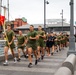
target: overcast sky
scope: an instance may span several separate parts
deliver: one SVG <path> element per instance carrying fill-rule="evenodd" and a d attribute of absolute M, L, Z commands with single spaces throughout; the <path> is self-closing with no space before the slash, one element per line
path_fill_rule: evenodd
<path fill-rule="evenodd" d="M 43 23 L 44 21 L 44 0 L 9 0 L 10 2 L 10 20 L 15 20 L 13 19 L 18 18 L 25 17 L 27 19 L 28 23 L 32 24 Z M 60 14 L 61 12 L 63 8 L 64 17 L 67 21 L 68 23 L 70 19 L 70 8 L 69 4 L 70 0 L 48 0 L 49 2 L 48 6 L 47 4 L 46 7 L 46 18 L 49 19 L 55 19 L 59 18 L 60 20 L 61 16 Z M 76 0 L 74 0 L 74 19 L 75 17 L 74 21 L 76 21 L 76 13 L 75 15 L 76 11 Z M 1 0 L 3 1 L 3 5 L 6 5 L 7 7 L 7 0 Z"/>

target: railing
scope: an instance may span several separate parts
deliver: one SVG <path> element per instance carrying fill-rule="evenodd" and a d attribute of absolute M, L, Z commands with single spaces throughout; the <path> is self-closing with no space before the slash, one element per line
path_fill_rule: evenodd
<path fill-rule="evenodd" d="M 0 40 L 0 56 L 3 56 L 4 54 L 4 48 L 6 40 Z M 17 50 L 17 46 L 15 49 L 15 53 Z M 16 43 L 16 40 L 15 41 Z M 8 54 L 9 54 L 9 53 L 8 52 Z"/>
<path fill-rule="evenodd" d="M 5 40 L 0 40 L 0 56 L 5 54 L 4 53 L 4 52 Z"/>

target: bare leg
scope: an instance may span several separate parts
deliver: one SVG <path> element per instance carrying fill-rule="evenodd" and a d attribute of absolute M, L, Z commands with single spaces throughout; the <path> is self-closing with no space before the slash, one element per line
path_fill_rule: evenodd
<path fill-rule="evenodd" d="M 38 58 L 40 58 L 41 54 L 40 53 L 40 46 L 38 46 L 37 49 L 38 54 Z"/>
<path fill-rule="evenodd" d="M 8 60 L 8 50 L 9 48 L 8 47 L 4 47 L 4 51 L 5 57 L 5 61 Z"/>
<path fill-rule="evenodd" d="M 18 49 L 18 58 L 20 58 L 20 55 L 21 49 Z"/>
<path fill-rule="evenodd" d="M 32 57 L 31 56 L 32 52 L 32 48 L 28 48 L 28 56 L 29 54 L 28 58 L 30 63 L 32 63 Z"/>

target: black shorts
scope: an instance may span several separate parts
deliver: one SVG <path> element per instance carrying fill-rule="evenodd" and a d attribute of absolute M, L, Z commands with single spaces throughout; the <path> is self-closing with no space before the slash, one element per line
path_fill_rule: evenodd
<path fill-rule="evenodd" d="M 52 42 L 48 41 L 46 43 L 46 47 L 50 47 L 48 48 L 52 47 Z"/>

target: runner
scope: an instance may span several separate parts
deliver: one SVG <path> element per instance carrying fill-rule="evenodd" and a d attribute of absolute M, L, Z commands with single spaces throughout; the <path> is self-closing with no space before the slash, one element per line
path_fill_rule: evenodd
<path fill-rule="evenodd" d="M 29 60 L 29 64 L 28 67 L 31 68 L 32 66 L 32 56 L 31 58 L 32 51 L 34 53 L 36 61 L 35 59 L 35 64 L 36 66 L 38 62 L 37 57 L 37 40 L 36 42 L 37 38 L 37 33 L 38 32 L 34 31 L 34 26 L 32 25 L 30 25 L 30 31 L 27 35 L 28 39 L 27 47 L 28 53 L 29 57 L 28 55 Z"/>
<path fill-rule="evenodd" d="M 60 50 L 61 52 L 61 34 L 59 33 L 57 37 L 58 41 L 59 52 Z"/>
<path fill-rule="evenodd" d="M 51 37 L 52 49 L 51 55 L 53 55 L 55 50 L 55 40 L 56 38 L 53 32 L 51 35 Z"/>
<path fill-rule="evenodd" d="M 51 36 L 51 33 L 48 33 L 47 37 L 46 46 L 47 55 L 50 56 L 51 55 L 50 52 L 50 48 L 52 48 Z"/>
<path fill-rule="evenodd" d="M 63 46 L 64 42 L 64 38 L 63 33 L 60 34 L 61 38 L 61 48 L 63 51 L 64 48 L 64 44 Z"/>
<path fill-rule="evenodd" d="M 17 40 L 18 52 L 18 57 L 17 61 L 18 61 L 22 60 L 20 59 L 20 55 L 21 49 L 25 58 L 26 58 L 25 51 L 24 50 L 26 42 L 26 40 L 24 36 L 22 35 L 22 31 L 19 30 L 19 37 L 18 35 Z"/>
<path fill-rule="evenodd" d="M 11 31 L 11 25 L 9 23 L 7 26 L 7 30 L 5 35 L 7 38 L 4 49 L 5 58 L 5 62 L 3 63 L 5 66 L 8 65 L 8 50 L 10 49 L 13 57 L 14 59 L 15 64 L 16 63 L 16 59 L 15 54 L 13 49 L 15 48 L 14 39 L 15 39 L 15 35 L 13 31 L 12 29 Z"/>
<path fill-rule="evenodd" d="M 55 40 L 55 49 L 57 53 L 58 51 L 58 43 L 57 34 L 55 34 L 56 39 Z"/>
<path fill-rule="evenodd" d="M 46 37 L 45 32 L 43 31 L 41 26 L 39 26 L 38 29 L 37 33 L 39 37 L 38 42 L 37 40 L 38 45 L 37 50 L 38 48 L 38 55 L 39 59 L 37 60 L 40 60 L 40 49 L 41 51 L 41 59 L 43 60 L 45 52 L 44 51 L 45 47 L 45 43 L 44 40 Z"/>

